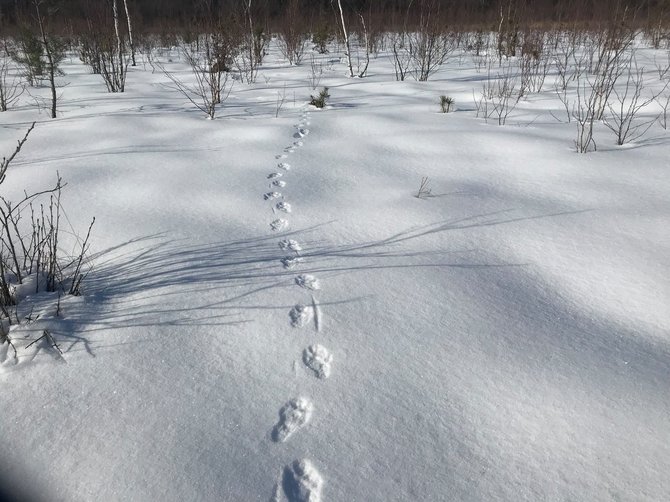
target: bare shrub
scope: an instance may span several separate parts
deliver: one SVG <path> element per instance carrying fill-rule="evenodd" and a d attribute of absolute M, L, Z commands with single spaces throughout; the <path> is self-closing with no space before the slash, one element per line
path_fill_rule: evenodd
<path fill-rule="evenodd" d="M 165 68 L 162 63 L 155 63 L 174 85 L 195 107 L 203 112 L 210 119 L 214 119 L 216 114 L 217 106 L 223 103 L 228 96 L 232 87 L 232 82 L 229 77 L 230 65 L 237 49 L 233 42 L 225 31 L 220 30 L 212 33 L 207 33 L 199 37 L 197 44 L 184 45 L 181 49 L 181 53 L 191 68 L 195 83 L 189 84 Z"/>
<path fill-rule="evenodd" d="M 450 53 L 454 51 L 456 47 L 454 34 L 449 35 L 445 33 L 444 28 L 440 22 L 440 4 L 434 0 L 422 0 L 419 4 L 419 23 L 416 31 L 409 34 L 409 49 L 413 75 L 417 81 L 427 81 L 432 74 L 445 62 Z"/>
<path fill-rule="evenodd" d="M 521 56 L 519 64 L 520 70 L 520 86 L 519 93 L 522 97 L 528 93 L 539 93 L 542 89 L 547 75 L 551 66 L 551 60 L 546 52 L 545 41 L 545 36 L 543 32 L 535 31 L 531 31 L 524 34 L 521 49 Z"/>
<path fill-rule="evenodd" d="M 613 99 L 607 102 L 608 113 L 605 114 L 604 123 L 615 135 L 617 145 L 622 145 L 630 141 L 634 141 L 642 137 L 657 120 L 659 116 L 641 118 L 642 111 L 667 89 L 668 83 L 660 92 L 649 95 L 644 99 L 642 95 L 645 89 L 644 74 L 644 68 L 638 67 L 636 59 L 634 56 L 631 63 L 628 67 L 626 81 L 621 92 L 615 87 L 612 92 Z"/>
<path fill-rule="evenodd" d="M 314 55 L 310 55 L 310 68 L 309 81 L 310 87 L 314 90 L 318 87 L 322 78 L 324 70 L 323 67 L 323 62 L 315 57 Z"/>
<path fill-rule="evenodd" d="M 22 322 L 15 307 L 22 299 L 16 286 L 27 283 L 28 278 L 34 286 L 32 292 L 58 292 L 59 298 L 61 294 L 80 294 L 82 282 L 86 275 L 82 270 L 92 227 L 95 219 L 91 223 L 86 238 L 81 244 L 79 255 L 72 257 L 63 256 L 60 245 L 62 232 L 61 217 L 61 193 L 64 185 L 59 175 L 55 186 L 49 189 L 24 195 L 18 202 L 13 202 L 0 195 L 0 344 L 7 343 L 12 347 L 15 359 L 18 355 L 14 341 L 10 335 L 11 326 Z M 35 125 L 33 123 L 8 159 L 4 157 L 0 163 L 0 185 L 4 182 L 10 164 L 21 151 Z M 30 213 L 29 220 L 24 217 L 25 213 Z"/>
<path fill-rule="evenodd" d="M 278 46 L 282 54 L 288 61 L 292 65 L 296 65 L 301 62 L 305 52 L 308 36 L 303 21 L 303 17 L 300 11 L 300 4 L 299 0 L 289 0 L 278 32 Z"/>
<path fill-rule="evenodd" d="M 515 108 L 520 98 L 518 87 L 519 77 L 512 64 L 508 63 L 493 77 L 490 66 L 487 80 L 482 84 L 482 88 L 479 98 L 475 97 L 475 105 L 477 113 L 477 117 L 483 117 L 487 122 L 489 118 L 496 118 L 498 125 L 505 125 L 508 117 Z"/>

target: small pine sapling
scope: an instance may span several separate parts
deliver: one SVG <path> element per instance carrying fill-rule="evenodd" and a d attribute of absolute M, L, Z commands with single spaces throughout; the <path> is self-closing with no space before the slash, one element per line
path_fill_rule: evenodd
<path fill-rule="evenodd" d="M 310 96 L 310 100 L 309 104 L 314 106 L 318 108 L 324 108 L 326 104 L 328 99 L 330 96 L 328 92 L 328 87 L 325 87 L 320 91 L 318 96 Z"/>
<path fill-rule="evenodd" d="M 451 111 L 455 101 L 452 97 L 444 95 L 440 95 L 440 102 L 441 112 L 444 113 L 448 113 Z"/>

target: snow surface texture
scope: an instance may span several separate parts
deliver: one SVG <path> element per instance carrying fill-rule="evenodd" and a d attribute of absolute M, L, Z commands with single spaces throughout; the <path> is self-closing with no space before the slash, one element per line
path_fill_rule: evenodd
<path fill-rule="evenodd" d="M 129 69 L 126 93 L 114 95 L 74 57 L 64 60 L 59 118 L 52 121 L 36 110 L 32 96 L 47 96 L 48 88 L 33 88 L 16 109 L 0 114 L 0 155 L 10 154 L 32 120 L 37 126 L 0 187 L 1 196 L 18 201 L 26 190 L 42 189 L 60 173 L 67 184 L 62 196 L 68 219 L 79 236 L 95 215 L 90 254 L 94 258 L 80 298 L 63 296 L 58 318 L 52 298 L 27 296 L 18 313 L 39 319 L 10 328 L 21 354 L 16 363 L 6 345 L 0 346 L 0 475 L 9 489 L 33 490 L 49 501 L 128 500 L 296 500 L 637 501 L 670 501 L 670 391 L 670 235 L 669 133 L 655 123 L 643 140 L 618 148 L 601 123 L 595 124 L 599 151 L 580 156 L 573 151 L 575 124 L 555 120 L 564 112 L 551 83 L 520 101 L 503 128 L 476 118 L 471 99 L 484 78 L 468 54 L 455 54 L 429 82 L 396 82 L 388 53 L 370 61 L 370 78 L 348 80 L 345 67 L 333 54 L 320 56 L 331 97 L 328 109 L 307 111 L 309 65 L 288 66 L 273 44 L 256 86 L 237 83 L 215 121 L 204 120 L 161 74 L 139 66 Z M 271 440 L 278 412 L 292 396 L 302 396 L 314 405 L 309 422 L 283 442 Z M 23 349 L 42 329 L 49 329 L 65 353 L 59 358 L 45 342 Z M 277 91 L 288 85 L 297 95 L 275 119 Z M 293 206 L 280 233 L 271 229 L 280 200 Z M 439 114 L 438 97 L 447 90 L 456 101 L 456 112 Z M 318 378 L 329 358 L 317 348 L 322 343 L 336 361 L 329 378 Z M 296 275 L 314 276 L 323 286 L 318 291 L 301 287 Z M 422 177 L 430 178 L 431 198 L 415 198 Z M 640 66 L 654 69 L 654 51 L 641 52 Z M 287 313 L 297 304 L 295 320 L 314 317 L 295 330 Z M 74 240 L 63 235 L 63 249 L 78 249 Z M 187 76 L 184 62 L 164 63 Z M 281 188 L 281 198 L 263 196 Z M 291 170 L 276 169 L 286 158 Z"/>

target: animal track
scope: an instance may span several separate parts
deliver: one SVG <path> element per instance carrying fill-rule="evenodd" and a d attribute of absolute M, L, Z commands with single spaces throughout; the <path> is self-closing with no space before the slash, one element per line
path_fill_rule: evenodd
<path fill-rule="evenodd" d="M 282 264 L 285 269 L 292 269 L 299 265 L 299 264 L 303 262 L 303 258 L 295 256 L 291 256 L 289 257 L 285 257 L 281 259 Z"/>
<path fill-rule="evenodd" d="M 288 226 L 288 220 L 287 220 L 280 218 L 275 220 L 270 223 L 270 226 L 273 231 L 280 231 L 286 229 Z"/>
<path fill-rule="evenodd" d="M 294 144 L 296 147 L 301 147 L 305 144 L 304 143 L 303 141 L 298 141 L 294 142 Z"/>
<path fill-rule="evenodd" d="M 320 289 L 320 284 L 317 278 L 310 274 L 301 274 L 295 278 L 296 284 L 306 289 L 312 290 L 316 290 Z"/>
<path fill-rule="evenodd" d="M 309 129 L 305 128 L 299 128 L 297 133 L 296 134 L 297 136 L 295 137 L 299 137 L 301 138 L 309 134 Z"/>
<path fill-rule="evenodd" d="M 268 200 L 280 198 L 281 197 L 281 193 L 272 191 L 274 192 L 269 192 L 264 194 L 263 196 L 264 200 Z"/>
<path fill-rule="evenodd" d="M 275 172 L 267 175 L 267 179 L 273 179 L 278 178 L 283 176 L 283 174 L 281 173 Z"/>
<path fill-rule="evenodd" d="M 305 326 L 311 322 L 313 318 L 314 314 L 314 310 L 312 306 L 308 306 L 300 304 L 296 305 L 290 310 L 289 315 L 291 321 L 291 325 L 296 328 L 301 328 Z"/>
<path fill-rule="evenodd" d="M 287 239 L 280 241 L 279 244 L 280 249 L 285 250 L 289 250 L 297 252 L 301 251 L 302 249 L 301 245 L 296 241 L 291 239 Z"/>
<path fill-rule="evenodd" d="M 306 366 L 314 372 L 319 379 L 325 379 L 329 377 L 331 370 L 331 366 L 333 358 L 329 351 L 321 345 L 317 344 L 310 346 L 303 351 L 303 361 Z"/>
<path fill-rule="evenodd" d="M 289 164 L 285 162 L 282 162 L 276 165 L 280 169 L 286 170 L 286 171 L 290 170 L 291 167 L 290 164 Z"/>
<path fill-rule="evenodd" d="M 282 485 L 285 494 L 290 502 L 321 502 L 321 494 L 323 486 L 323 480 L 320 474 L 308 459 L 294 461 L 291 465 L 285 467 L 283 476 Z"/>
<path fill-rule="evenodd" d="M 286 186 L 286 182 L 282 180 L 276 180 L 272 182 L 271 185 L 275 187 L 279 187 L 282 188 Z"/>
<path fill-rule="evenodd" d="M 279 412 L 280 417 L 279 421 L 273 429 L 272 434 L 273 441 L 278 442 L 284 442 L 297 431 L 309 422 L 313 409 L 312 403 L 307 398 L 296 398 L 291 400 L 282 407 Z"/>
<path fill-rule="evenodd" d="M 291 213 L 291 206 L 289 203 L 285 202 L 280 202 L 275 205 L 277 210 L 287 213 Z"/>
<path fill-rule="evenodd" d="M 279 154 L 274 157 L 277 159 L 281 159 L 289 157 L 285 154 Z"/>

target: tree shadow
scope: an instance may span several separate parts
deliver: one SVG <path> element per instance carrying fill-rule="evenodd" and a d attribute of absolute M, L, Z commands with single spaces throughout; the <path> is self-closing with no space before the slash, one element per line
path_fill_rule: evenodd
<path fill-rule="evenodd" d="M 162 233 L 133 239 L 94 255 L 91 259 L 92 268 L 84 283 L 84 299 L 63 305 L 68 317 L 62 319 L 50 318 L 55 324 L 51 331 L 55 339 L 63 345 L 64 354 L 83 350 L 93 357 L 97 349 L 120 344 L 105 345 L 102 338 L 90 339 L 92 333 L 112 329 L 165 326 L 236 326 L 251 322 L 259 311 L 278 310 L 285 312 L 295 305 L 284 300 L 282 295 L 273 295 L 278 300 L 270 305 L 260 294 L 268 291 L 293 286 L 296 274 L 338 275 L 344 273 L 401 269 L 448 268 L 469 270 L 524 267 L 524 263 L 493 262 L 481 256 L 480 250 L 421 249 L 420 240 L 426 237 L 454 230 L 462 230 L 579 213 L 584 211 L 568 211 L 513 218 L 508 209 L 412 227 L 380 239 L 347 243 L 334 243 L 315 240 L 321 227 L 333 222 L 280 234 L 194 245 L 185 239 L 172 239 Z M 278 242 L 286 239 L 299 240 L 303 250 L 295 252 L 280 249 Z M 321 303 L 322 307 L 362 301 L 364 297 L 351 296 Z M 298 269 L 283 268 L 281 259 L 289 256 L 302 260 Z M 147 334 L 143 342 L 156 336 Z M 143 340 L 134 340 L 124 343 L 137 343 Z M 213 297 L 212 291 L 222 293 Z"/>

